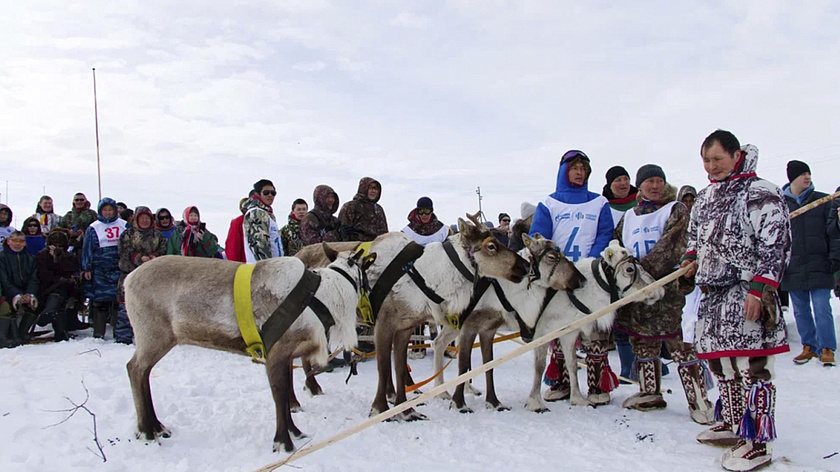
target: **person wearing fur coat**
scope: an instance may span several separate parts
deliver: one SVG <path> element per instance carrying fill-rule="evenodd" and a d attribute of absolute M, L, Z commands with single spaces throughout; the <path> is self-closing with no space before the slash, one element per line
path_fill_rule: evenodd
<path fill-rule="evenodd" d="M 644 411 L 665 408 L 667 405 L 661 393 L 662 364 L 659 356 L 663 340 L 678 366 L 679 375 L 688 402 L 691 419 L 700 424 L 714 423 L 712 406 L 708 399 L 701 366 L 693 346 L 682 341 L 681 322 L 686 293 L 692 290 L 693 286 L 685 288 L 672 283 L 665 286 L 665 296 L 653 306 L 642 303 L 632 303 L 621 308 L 617 312 L 614 329 L 628 335 L 638 366 L 639 392 L 625 400 L 622 407 Z M 649 164 L 641 167 L 636 174 L 636 185 L 639 189 L 639 205 L 625 212 L 615 229 L 615 237 L 638 258 L 641 266 L 655 279 L 661 279 L 674 271 L 685 251 L 689 221 L 689 212 L 685 205 L 676 201 L 677 188 L 667 183 L 665 173 L 659 165 Z"/>
<path fill-rule="evenodd" d="M 345 240 L 346 233 L 338 219 L 334 215 L 339 207 L 339 198 L 337 194 L 330 186 L 321 184 L 314 189 L 313 196 L 314 207 L 303 218 L 300 228 L 300 235 L 304 245 L 309 245 L 324 242 L 333 242 Z"/>
<path fill-rule="evenodd" d="M 589 157 L 581 151 L 571 149 L 562 156 L 556 181 L 556 190 L 537 206 L 528 236 L 540 234 L 553 240 L 563 251 L 566 257 L 575 262 L 586 257 L 598 258 L 612 239 L 614 227 L 611 210 L 606 198 L 588 190 L 588 182 L 592 171 Z M 596 405 L 609 404 L 611 388 L 617 381 L 609 366 L 607 351 L 610 333 L 593 330 L 589 339 L 582 339 L 586 353 L 588 401 Z M 555 401 L 571 397 L 567 369 L 563 368 L 564 360 L 559 343 L 554 343 L 551 359 L 546 371 L 546 382 L 552 386 L 544 395 L 545 401 Z"/>
<path fill-rule="evenodd" d="M 741 146 L 736 137 L 728 131 L 717 130 L 706 138 L 701 147 L 701 155 L 711 183 L 698 193 L 689 227 L 689 240 L 682 267 L 689 267 L 685 277 L 694 280 L 704 294 L 699 306 L 695 346 L 699 358 L 708 360 L 710 369 L 717 379 L 719 395 L 715 418 L 721 422 L 696 436 L 699 442 L 718 446 L 731 445 L 720 458 L 723 469 L 748 472 L 771 462 L 771 443 L 776 437 L 775 420 L 776 388 L 774 382 L 774 355 L 789 351 L 786 327 L 777 294 L 784 270 L 790 259 L 791 235 L 789 213 L 781 190 L 775 185 L 756 176 L 758 149 L 752 145 Z"/>

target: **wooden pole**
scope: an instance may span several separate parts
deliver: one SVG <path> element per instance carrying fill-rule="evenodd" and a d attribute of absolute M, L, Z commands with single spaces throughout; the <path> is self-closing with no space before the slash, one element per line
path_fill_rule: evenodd
<path fill-rule="evenodd" d="M 95 109 L 95 126 L 96 142 L 97 164 L 98 193 L 99 200 L 100 202 L 102 198 L 101 177 L 100 154 L 100 146 L 98 124 L 98 115 L 97 96 L 96 89 L 95 68 L 92 68 L 93 78 L 94 105 Z"/>
<path fill-rule="evenodd" d="M 390 418 L 421 403 L 425 402 L 455 386 L 465 382 L 521 355 L 594 321 L 603 316 L 623 306 L 643 298 L 650 292 L 663 286 L 675 280 L 686 273 L 689 268 L 685 267 L 676 271 L 646 287 L 568 325 L 548 333 L 533 341 L 519 347 L 505 355 L 429 390 L 413 399 L 395 406 L 388 410 L 365 420 L 355 426 L 311 446 L 305 447 L 294 452 L 284 459 L 267 465 L 253 472 L 270 472 L 280 467 L 340 441 L 361 431 Z"/>
<path fill-rule="evenodd" d="M 840 197 L 840 191 L 833 194 L 825 196 L 806 205 L 790 213 L 790 220 L 810 210 L 828 202 L 836 198 Z"/>

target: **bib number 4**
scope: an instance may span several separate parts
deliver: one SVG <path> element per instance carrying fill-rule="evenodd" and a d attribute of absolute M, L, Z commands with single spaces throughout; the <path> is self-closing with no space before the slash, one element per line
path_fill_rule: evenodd
<path fill-rule="evenodd" d="M 577 262 L 582 256 L 579 245 L 574 244 L 575 239 L 579 232 L 580 228 L 578 227 L 574 227 L 568 239 L 563 252 L 566 257 L 570 259 L 574 262 Z"/>

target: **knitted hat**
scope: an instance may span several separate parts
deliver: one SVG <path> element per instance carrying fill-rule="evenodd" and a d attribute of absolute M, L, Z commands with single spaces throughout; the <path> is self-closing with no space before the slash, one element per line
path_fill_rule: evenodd
<path fill-rule="evenodd" d="M 629 179 L 629 174 L 624 167 L 620 166 L 613 166 L 607 171 L 606 176 L 606 183 L 609 187 L 616 178 L 623 176 L 627 176 Z"/>
<path fill-rule="evenodd" d="M 801 175 L 807 172 L 807 174 L 811 172 L 809 167 L 806 163 L 797 160 L 793 160 L 787 163 L 787 174 L 789 182 L 791 182 Z"/>
<path fill-rule="evenodd" d="M 69 238 L 65 231 L 57 230 L 52 230 L 47 236 L 46 241 L 47 245 L 52 245 L 61 246 L 66 248 L 69 244 Z"/>
<path fill-rule="evenodd" d="M 637 172 L 636 177 L 636 187 L 640 187 L 643 182 L 649 178 L 654 177 L 661 177 L 663 181 L 667 181 L 665 174 L 663 170 L 660 166 L 653 164 L 646 164 L 640 168 Z"/>
<path fill-rule="evenodd" d="M 509 221 L 510 220 L 510 216 L 506 213 L 502 212 L 503 213 L 499 213 L 498 217 L 498 221 L 501 222 L 502 219 L 506 217 Z"/>
<path fill-rule="evenodd" d="M 425 196 L 418 199 L 416 207 L 418 209 L 428 209 L 434 211 L 433 204 L 432 200 L 428 197 Z"/>
<path fill-rule="evenodd" d="M 522 219 L 526 219 L 531 216 L 535 214 L 536 206 L 528 202 L 522 202 L 520 208 L 520 215 Z"/>

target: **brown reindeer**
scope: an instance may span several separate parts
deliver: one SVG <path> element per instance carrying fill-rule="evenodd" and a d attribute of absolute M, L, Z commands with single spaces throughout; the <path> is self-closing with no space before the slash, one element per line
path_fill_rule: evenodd
<path fill-rule="evenodd" d="M 127 277 L 125 283 L 127 312 L 135 333 L 136 350 L 127 367 L 137 415 L 138 438 L 142 435 L 148 440 L 170 437 L 170 432 L 158 419 L 154 411 L 149 380 L 151 368 L 176 345 L 188 344 L 247 355 L 246 346 L 237 324 L 234 307 L 234 276 L 240 264 L 226 260 L 164 256 L 144 264 Z M 276 429 L 274 439 L 274 450 L 292 451 L 295 447 L 290 436 L 305 437 L 292 420 L 288 393 L 291 388 L 291 359 L 297 357 L 307 358 L 316 364 L 326 364 L 328 355 L 328 335 L 333 344 L 350 350 L 356 343 L 357 307 L 365 268 L 374 260 L 373 254 L 363 262 L 360 253 L 337 253 L 326 247 L 325 252 L 335 260 L 328 268 L 315 271 L 320 277 L 320 285 L 313 296 L 328 308 L 335 323 L 327 332 L 312 309 L 307 307 L 266 354 L 266 369 L 276 409 Z M 255 263 L 250 292 L 256 326 L 260 328 L 279 305 L 292 291 L 306 270 L 302 261 L 294 258 L 274 258 Z"/>
<path fill-rule="evenodd" d="M 412 278 L 404 276 L 396 282 L 382 304 L 375 323 L 374 334 L 379 381 L 377 391 L 369 414 L 374 415 L 385 411 L 388 407 L 387 399 L 390 387 L 396 386 L 395 405 L 406 401 L 405 386 L 407 347 L 412 330 L 423 322 L 432 321 L 438 324 L 446 323 L 445 315 L 460 313 L 469 303 L 474 283 L 467 280 L 461 270 L 467 270 L 477 277 L 491 277 L 519 282 L 528 271 L 528 263 L 517 254 L 498 242 L 484 225 L 477 226 L 458 219 L 459 233 L 448 239 L 456 255 L 456 261 L 450 260 L 443 243 L 432 243 L 426 246 L 421 257 L 413 263 L 412 269 L 421 275 L 427 287 L 442 300 L 439 304 L 433 301 Z M 389 233 L 376 239 L 371 250 L 384 255 L 395 254 L 412 240 L 403 233 Z M 381 257 L 371 266 L 369 274 L 372 281 L 377 279 L 394 257 Z M 426 418 L 410 408 L 395 418 L 410 421 Z M 391 376 L 391 354 L 392 350 L 396 385 Z"/>

